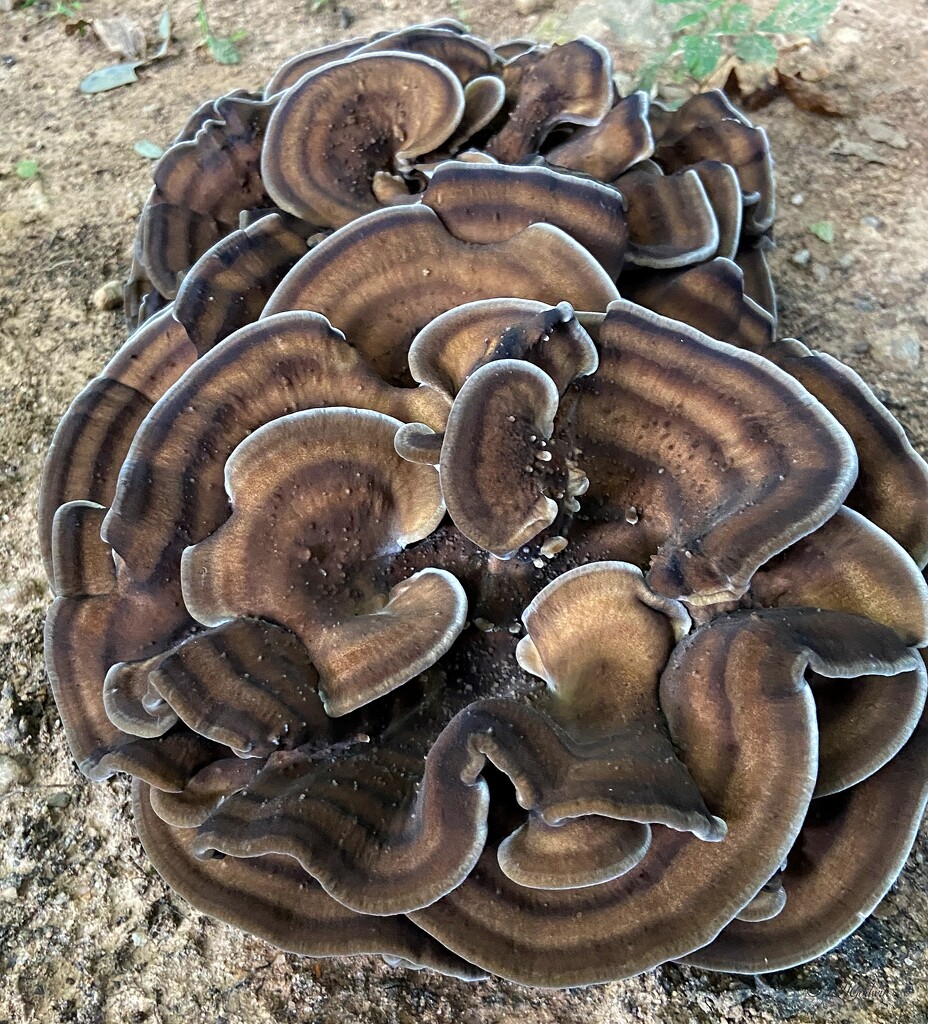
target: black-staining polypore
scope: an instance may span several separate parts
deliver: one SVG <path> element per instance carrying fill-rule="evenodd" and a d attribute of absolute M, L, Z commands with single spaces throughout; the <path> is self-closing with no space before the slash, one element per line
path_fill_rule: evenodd
<path fill-rule="evenodd" d="M 766 255 L 775 210 L 768 140 L 717 92 L 696 96 L 675 111 L 615 91 L 608 52 L 584 38 L 560 46 L 488 45 L 449 20 L 295 56 L 260 94 L 237 92 L 202 106 L 156 166 L 126 297 L 134 333 L 65 414 L 48 457 L 40 504 L 42 546 L 54 595 L 45 630 L 48 671 L 72 753 L 89 779 L 131 774 L 137 831 L 156 869 L 196 907 L 292 951 L 317 956 L 368 953 L 474 980 L 491 973 L 529 985 L 570 986 L 622 978 L 670 960 L 749 974 L 799 964 L 834 946 L 871 911 L 901 871 L 928 795 L 925 645 L 928 640 L 928 469 L 891 415 L 851 369 L 778 334 Z"/>

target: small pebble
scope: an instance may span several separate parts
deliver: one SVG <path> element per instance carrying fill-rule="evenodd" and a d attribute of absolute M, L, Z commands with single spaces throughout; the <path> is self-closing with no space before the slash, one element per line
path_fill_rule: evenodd
<path fill-rule="evenodd" d="M 15 901 L 19 895 L 18 889 L 13 886 L 8 886 L 0 889 L 0 902 L 10 903 Z"/>
<path fill-rule="evenodd" d="M 810 250 L 806 249 L 802 249 L 793 254 L 792 258 L 792 262 L 800 266 L 805 266 L 810 262 L 811 256 Z"/>
<path fill-rule="evenodd" d="M 860 221 L 861 225 L 873 228 L 874 229 L 878 229 L 882 227 L 883 223 L 881 219 L 872 215 L 868 215 L 861 218 Z"/>
<path fill-rule="evenodd" d="M 819 263 L 815 263 L 812 268 L 813 275 L 819 283 L 825 283 L 830 276 L 830 271 L 828 267 Z"/>
<path fill-rule="evenodd" d="M 116 279 L 105 282 L 92 295 L 91 302 L 94 308 L 101 311 L 112 310 L 122 305 L 123 299 L 123 281 Z"/>
<path fill-rule="evenodd" d="M 12 789 L 23 785 L 29 781 L 29 772 L 17 760 L 7 754 L 0 754 L 0 795 Z"/>
<path fill-rule="evenodd" d="M 803 205 L 804 201 L 804 195 L 801 193 L 795 193 L 791 198 L 791 204 L 797 207 Z"/>
<path fill-rule="evenodd" d="M 53 808 L 63 808 L 68 806 L 71 802 L 71 794 L 65 791 L 58 791 L 49 795 L 46 800 L 46 806 Z"/>

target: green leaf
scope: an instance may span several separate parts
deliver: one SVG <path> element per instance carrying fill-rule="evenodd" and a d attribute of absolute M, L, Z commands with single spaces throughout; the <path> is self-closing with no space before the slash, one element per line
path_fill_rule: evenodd
<path fill-rule="evenodd" d="M 830 244 L 834 242 L 835 236 L 834 224 L 828 220 L 821 220 L 813 223 L 809 225 L 810 232 L 826 244 Z"/>
<path fill-rule="evenodd" d="M 838 0 L 780 0 L 772 13 L 757 25 L 758 31 L 774 33 L 796 33 L 815 34 L 827 24 L 838 5 Z"/>
<path fill-rule="evenodd" d="M 751 30 L 754 20 L 754 13 L 751 7 L 744 3 L 735 3 L 722 15 L 720 30 L 728 35 L 740 35 Z"/>
<path fill-rule="evenodd" d="M 89 94 L 94 94 L 106 91 L 137 82 L 138 78 L 135 72 L 142 62 L 133 61 L 110 66 L 90 73 L 81 82 L 79 88 L 82 93 Z"/>
<path fill-rule="evenodd" d="M 207 41 L 207 47 L 213 57 L 219 64 L 226 65 L 236 65 L 240 63 L 240 55 L 236 46 L 231 38 L 211 36 Z"/>
<path fill-rule="evenodd" d="M 672 27 L 671 31 L 676 33 L 698 24 L 705 20 L 708 15 L 706 10 L 698 10 L 681 17 Z"/>
<path fill-rule="evenodd" d="M 140 156 L 146 159 L 153 160 L 160 158 L 164 151 L 162 147 L 155 143 L 147 139 L 143 139 L 134 143 L 133 150 Z"/>
<path fill-rule="evenodd" d="M 684 65 L 689 75 L 694 79 L 701 80 L 707 77 L 714 71 L 718 64 L 722 54 L 721 44 L 717 38 L 694 35 L 682 38 L 682 46 Z"/>
<path fill-rule="evenodd" d="M 753 63 L 771 67 L 776 63 L 778 56 L 778 49 L 768 37 L 757 34 L 743 36 L 736 41 L 735 48 L 736 56 L 747 63 Z"/>
<path fill-rule="evenodd" d="M 15 171 L 18 177 L 25 179 L 30 179 L 36 177 L 39 172 L 39 168 L 37 162 L 31 159 L 22 159 L 16 165 Z"/>

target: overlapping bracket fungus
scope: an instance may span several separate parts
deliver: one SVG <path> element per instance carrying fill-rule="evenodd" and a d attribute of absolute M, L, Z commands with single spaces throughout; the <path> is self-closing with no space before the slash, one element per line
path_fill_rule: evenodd
<path fill-rule="evenodd" d="M 491 973 L 531 985 L 570 986 L 622 978 L 672 959 L 734 973 L 773 970 L 810 960 L 852 932 L 901 871 L 928 796 L 928 684 L 920 648 L 928 642 L 928 469 L 891 415 L 851 369 L 778 334 L 766 256 L 775 209 L 768 140 L 717 92 L 695 97 L 674 112 L 615 91 L 608 54 L 595 42 L 491 47 L 448 20 L 295 56 L 260 93 L 235 93 L 201 107 L 157 166 L 138 234 L 127 306 L 135 332 L 65 414 L 49 453 L 40 502 L 42 547 L 55 596 L 45 629 L 48 671 L 73 756 L 89 779 L 131 774 L 137 832 L 156 869 L 195 906 L 294 952 L 318 956 L 367 953 L 473 980 Z"/>

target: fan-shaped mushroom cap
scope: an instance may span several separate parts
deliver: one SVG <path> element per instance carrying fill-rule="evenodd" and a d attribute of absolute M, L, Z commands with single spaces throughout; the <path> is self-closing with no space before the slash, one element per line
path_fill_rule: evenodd
<path fill-rule="evenodd" d="M 180 547 L 204 539 L 228 516 L 228 502 L 222 485 L 224 464 L 231 451 L 256 428 L 298 409 L 327 406 L 376 409 L 389 415 L 444 427 L 448 400 L 431 389 L 397 389 L 385 384 L 325 318 L 314 313 L 299 311 L 260 320 L 229 337 L 200 359 L 163 399 L 136 437 L 104 529 L 108 540 L 124 559 L 136 579 L 145 580 L 168 554 L 179 559 Z M 263 382 L 256 392 L 255 380 Z"/>
<path fill-rule="evenodd" d="M 887 532 L 904 547 L 922 569 L 928 562 L 928 517 L 924 514 L 928 499 L 928 464 L 912 447 L 901 426 L 854 371 L 825 353 L 812 352 L 798 341 L 790 339 L 778 343 L 767 355 L 803 384 L 841 423 L 854 441 L 860 466 L 857 482 L 848 499 L 848 504 Z"/>
<path fill-rule="evenodd" d="M 775 323 L 772 317 L 744 293 L 742 271 L 731 260 L 719 257 L 693 267 L 658 275 L 649 274 L 623 285 L 624 296 L 666 317 L 681 321 L 713 338 L 754 352 L 766 354 L 766 349 L 775 341 Z"/>
<path fill-rule="evenodd" d="M 556 825 L 548 825 L 541 816 L 531 815 L 528 820 L 500 844 L 498 852 L 499 867 L 507 877 L 521 886 L 550 890 L 582 887 L 608 881 L 625 873 L 638 864 L 647 852 L 651 839 L 651 828 L 646 824 L 591 815 L 568 820 Z"/>
<path fill-rule="evenodd" d="M 185 329 L 200 356 L 233 332 L 257 320 L 269 297 L 288 271 L 306 252 L 306 230 L 286 221 L 278 214 L 270 213 L 242 230 L 232 232 L 211 248 L 199 259 L 180 287 L 173 308 L 173 316 Z"/>
<path fill-rule="evenodd" d="M 179 205 L 156 200 L 154 196 L 146 203 L 140 218 L 139 232 L 144 260 L 144 270 L 153 285 L 161 295 L 172 298 L 176 295 L 179 283 L 193 264 L 207 251 L 221 239 L 224 233 L 223 228 L 215 219 Z"/>
<path fill-rule="evenodd" d="M 214 101 L 215 118 L 205 121 L 192 140 L 171 146 L 158 161 L 153 172 L 156 200 L 191 210 L 224 224 L 236 225 L 240 211 L 260 206 L 267 199 L 260 173 L 261 148 L 276 101 L 251 100 L 238 96 L 226 96 Z"/>
<path fill-rule="evenodd" d="M 187 615 L 173 607 L 127 607 L 117 589 L 117 578 L 111 550 L 99 537 L 105 509 L 97 503 L 76 500 L 60 507 L 54 517 L 52 544 L 54 579 L 60 593 L 49 609 L 45 629 L 45 655 L 49 679 L 70 748 L 82 772 L 93 780 L 103 780 L 116 771 L 129 770 L 161 788 L 183 788 L 187 770 L 197 770 L 213 757 L 214 746 L 204 740 L 170 734 L 156 740 L 137 740 L 116 727 L 107 715 L 103 700 L 103 679 L 110 665 L 124 658 L 145 656 L 152 632 L 175 635 L 187 628 Z"/>
<path fill-rule="evenodd" d="M 781 912 L 786 902 L 786 892 L 782 884 L 782 871 L 778 871 L 737 915 L 735 919 L 741 921 L 763 921 L 771 919 Z"/>
<path fill-rule="evenodd" d="M 847 508 L 841 508 L 827 522 L 759 569 L 751 580 L 749 594 L 754 603 L 768 607 L 813 607 L 864 615 L 893 629 L 907 645 L 922 646 L 928 643 L 928 584 L 904 549 L 887 534 L 859 514 Z"/>
<path fill-rule="evenodd" d="M 574 177 L 546 167 L 513 167 L 500 164 L 482 165 L 451 161 L 440 165 L 434 173 L 422 198 L 424 204 L 432 208 L 452 235 L 465 242 L 484 244 L 505 241 L 533 223 L 549 223 L 563 230 L 597 258 L 611 277 L 617 276 L 624 256 L 626 235 L 624 199 L 617 190 L 591 180 Z"/>
<path fill-rule="evenodd" d="M 858 785 L 837 794 L 813 801 L 794 849 L 789 853 L 782 883 L 786 891 L 786 905 L 778 916 L 762 922 L 733 921 L 712 943 L 686 958 L 686 962 L 702 968 L 752 974 L 785 969 L 805 962 L 829 950 L 859 926 L 883 898 L 901 870 L 914 842 L 928 797 L 928 715 L 923 715 L 919 726 L 901 751 L 885 766 Z"/>
<path fill-rule="evenodd" d="M 195 830 L 174 828 L 161 820 L 152 809 L 147 785 L 137 781 L 133 789 L 133 813 L 140 839 L 157 870 L 174 889 L 208 914 L 246 930 L 290 952 L 327 956 L 378 952 L 397 956 L 410 963 L 469 980 L 480 980 L 486 973 L 458 958 L 402 916 L 376 916 L 356 914 L 326 894 L 291 857 L 277 856 L 201 860 L 192 853 Z"/>
<path fill-rule="evenodd" d="M 89 383 L 73 402 L 57 428 L 47 454 L 39 489 L 38 508 L 40 546 L 49 579 L 55 581 L 55 570 L 52 560 L 52 523 L 56 510 L 70 500 L 87 500 L 108 506 L 112 501 L 120 468 L 139 425 L 154 403 L 197 357 L 183 327 L 174 320 L 168 310 L 151 319 L 135 332 L 104 368 L 100 376 Z"/>
<path fill-rule="evenodd" d="M 423 742 L 431 737 L 426 723 L 414 717 L 413 732 L 379 740 L 375 746 L 357 741 L 341 752 L 275 755 L 247 788 L 227 798 L 199 828 L 193 851 L 201 855 L 216 850 L 239 857 L 281 852 L 297 859 L 330 895 L 354 910 L 380 915 L 411 910 L 430 904 L 458 885 L 471 869 L 486 841 L 489 796 L 486 783 L 468 769 L 475 756 L 455 733 L 440 736 L 428 749 Z"/>
<path fill-rule="evenodd" d="M 896 756 L 914 730 L 924 709 L 928 687 L 925 670 L 920 668 L 890 677 L 865 676 L 850 680 L 829 680 L 812 675 L 809 680 L 815 697 L 819 729 L 819 767 L 815 796 L 826 796 L 849 788 L 867 778 Z"/>
<path fill-rule="evenodd" d="M 465 145 L 470 139 L 489 125 L 504 106 L 505 98 L 505 87 L 501 79 L 495 75 L 483 75 L 469 81 L 464 88 L 464 112 L 458 125 L 445 147 L 454 154 Z M 493 158 L 487 156 L 487 160 L 494 163 Z"/>
<path fill-rule="evenodd" d="M 563 123 L 586 125 L 596 124 L 609 111 L 612 100 L 612 63 L 609 54 L 602 45 L 590 39 L 582 38 L 560 45 L 555 45 L 547 52 L 532 55 L 533 59 L 526 62 L 515 86 L 515 104 L 505 125 L 487 144 L 486 151 L 502 163 L 513 164 L 519 163 L 538 150 L 552 128 Z M 507 92 L 510 87 L 511 77 L 507 83 Z"/>
<path fill-rule="evenodd" d="M 519 360 L 502 359 L 481 366 L 471 374 L 459 393 L 450 412 L 440 456 L 441 489 L 449 513 L 457 528 L 475 544 L 500 557 L 507 557 L 555 520 L 559 505 L 543 492 L 550 486 L 547 474 L 535 474 L 536 458 L 552 432 L 560 394 L 553 380 L 535 365 Z"/>
<path fill-rule="evenodd" d="M 438 148 L 455 130 L 464 111 L 464 95 L 460 82 L 445 65 L 421 55 L 388 53 L 363 53 L 322 67 L 303 78 L 281 98 L 269 122 L 262 158 L 262 174 L 270 195 L 281 209 L 316 224 L 339 227 L 380 205 L 370 188 L 375 172 L 394 169 L 394 161 L 404 161 Z M 460 39 L 448 32 L 448 39 Z"/>
<path fill-rule="evenodd" d="M 756 237 L 743 236 L 734 259 L 744 275 L 744 293 L 763 308 L 773 317 L 777 318 L 777 303 L 774 285 L 766 254 L 775 247 L 773 240 L 767 233 Z"/>
<path fill-rule="evenodd" d="M 432 24 L 414 26 L 385 35 L 364 45 L 359 52 L 370 53 L 387 51 L 416 54 L 430 58 L 449 68 L 464 86 L 480 76 L 486 76 L 499 62 L 499 58 L 491 47 L 480 39 L 449 28 Z"/>
<path fill-rule="evenodd" d="M 438 216 L 426 206 L 408 206 L 376 211 L 343 228 L 319 244 L 300 261 L 273 294 L 262 316 L 290 309 L 312 309 L 321 313 L 348 336 L 376 370 L 389 379 L 402 380 L 407 376 L 406 354 L 414 335 L 439 314 L 454 306 L 484 298 L 511 296 L 555 304 L 566 300 L 576 309 L 601 309 L 618 294 L 612 281 L 586 250 L 551 224 L 533 224 L 504 241 L 479 246 L 458 240 L 444 228 Z M 354 287 L 344 287 L 349 278 Z"/>
<path fill-rule="evenodd" d="M 650 157 L 653 153 L 654 143 L 648 119 L 649 98 L 647 92 L 637 91 L 619 101 L 595 124 L 577 129 L 566 141 L 555 146 L 545 154 L 547 161 L 554 165 L 586 174 L 603 181 L 612 181 L 639 161 Z"/>
<path fill-rule="evenodd" d="M 467 879 L 441 901 L 410 917 L 454 951 L 500 975 L 524 984 L 575 985 L 625 977 L 708 943 L 778 870 L 802 824 L 815 780 L 815 722 L 812 696 L 802 677 L 807 664 L 830 675 L 853 675 L 871 669 L 890 672 L 912 669 L 913 657 L 889 630 L 852 615 L 806 611 L 731 614 L 715 620 L 679 644 L 661 680 L 660 701 L 681 756 L 712 811 L 729 824 L 725 842 L 710 845 L 688 834 L 654 827 L 651 847 L 639 866 L 610 882 L 580 889 L 546 891 L 515 885 L 501 871 L 489 847 Z"/>
<path fill-rule="evenodd" d="M 592 484 L 584 500 L 594 518 L 598 508 L 615 510 L 613 520 L 632 505 L 638 512 L 639 523 L 617 527 L 616 542 L 636 548 L 635 531 L 658 550 L 648 577 L 653 590 L 699 605 L 740 596 L 762 562 L 828 520 L 848 494 L 857 469 L 852 442 L 830 414 L 769 361 L 712 340 L 678 322 L 667 320 L 621 299 L 611 303 L 598 333 L 600 364 L 594 381 L 581 391 L 575 419 L 576 443 L 583 453 L 583 466 Z"/>
<path fill-rule="evenodd" d="M 153 810 L 164 823 L 185 829 L 194 828 L 207 818 L 225 798 L 243 788 L 252 780 L 263 765 L 263 759 L 232 756 L 212 761 L 193 775 L 180 792 L 169 792 L 151 788 L 149 798 Z"/>
<path fill-rule="evenodd" d="M 327 408 L 285 416 L 258 429 L 239 445 L 226 462 L 226 485 L 232 504 L 232 515 L 214 534 L 184 552 L 181 567 L 185 604 L 205 625 L 217 625 L 232 616 L 257 616 L 285 625 L 304 642 L 320 675 L 319 690 L 329 715 L 342 715 L 407 682 L 446 652 L 463 626 L 467 604 L 460 583 L 446 570 L 426 569 L 395 587 L 384 607 L 377 608 L 374 594 L 351 595 L 359 566 L 429 535 L 445 514 L 437 473 L 430 467 L 402 460 L 393 449 L 398 420 L 371 411 Z"/>
<path fill-rule="evenodd" d="M 245 756 L 261 759 L 278 749 L 292 749 L 314 737 L 326 737 L 329 725 L 315 689 L 318 677 L 306 650 L 292 634 L 271 623 L 247 619 L 237 619 L 190 637 L 168 654 L 159 657 L 149 677 L 150 686 L 190 729 Z"/>
<path fill-rule="evenodd" d="M 410 347 L 408 361 L 413 379 L 455 397 L 474 370 L 486 363 L 503 358 L 527 359 L 536 364 L 552 379 L 561 395 L 574 379 L 594 373 L 599 361 L 595 346 L 577 319 L 569 302 L 552 307 L 536 301 L 501 298 L 463 304 L 438 316 L 417 335 Z"/>
<path fill-rule="evenodd" d="M 155 185 L 141 215 L 139 252 L 144 269 L 159 292 L 168 297 L 174 297 L 178 283 L 194 262 L 232 227 L 237 226 L 240 211 L 267 205 L 267 197 L 260 173 L 260 155 L 268 120 L 276 101 L 259 101 L 242 94 L 231 94 L 213 102 L 212 116 L 202 121 L 193 137 L 172 145 L 157 163 L 153 173 Z"/>
<path fill-rule="evenodd" d="M 718 255 L 733 260 L 738 250 L 742 229 L 744 205 L 752 205 L 759 197 L 751 196 L 746 200 L 742 193 L 737 173 L 731 165 L 714 160 L 702 160 L 688 168 L 696 173 L 702 183 L 718 224 L 719 234 Z"/>
<path fill-rule="evenodd" d="M 713 209 L 699 175 L 695 171 L 687 169 L 678 174 L 666 176 L 633 169 L 615 182 L 627 201 L 628 245 L 627 258 L 630 263 L 651 268 L 670 269 L 700 262 L 714 255 L 719 248 L 719 228 Z"/>
<path fill-rule="evenodd" d="M 680 603 L 654 594 L 647 586 L 639 568 L 619 562 L 596 562 L 565 572 L 541 591 L 522 615 L 528 633 L 517 646 L 517 658 L 524 669 L 545 679 L 551 692 L 545 709 L 587 754 L 615 761 L 609 790 L 620 792 L 633 820 L 689 830 L 705 840 L 719 840 L 725 835 L 725 823 L 711 816 L 687 771 L 675 755 L 657 700 L 658 679 L 674 645 L 689 629 L 690 618 Z M 547 819 L 570 815 L 571 807 L 548 808 Z M 615 622 L 622 621 L 622 630 L 616 630 Z"/>
<path fill-rule="evenodd" d="M 775 192 L 772 161 L 766 132 L 761 128 L 753 127 L 730 103 L 721 91 L 714 90 L 692 97 L 670 116 L 657 134 L 654 158 L 669 171 L 675 171 L 703 160 L 712 160 L 731 165 L 737 173 L 743 195 L 750 202 L 744 212 L 744 229 L 751 234 L 761 234 L 772 226 L 775 213 Z"/>
<path fill-rule="evenodd" d="M 518 38 L 505 41 L 499 44 L 495 47 L 495 51 L 502 61 L 508 61 L 535 48 L 537 44 L 534 40 L 526 38 Z"/>
<path fill-rule="evenodd" d="M 366 37 L 356 37 L 347 40 L 334 43 L 295 55 L 281 65 L 269 81 L 264 90 L 265 100 L 278 95 L 294 85 L 307 74 L 329 63 L 337 61 L 349 56 L 367 43 Z"/>

